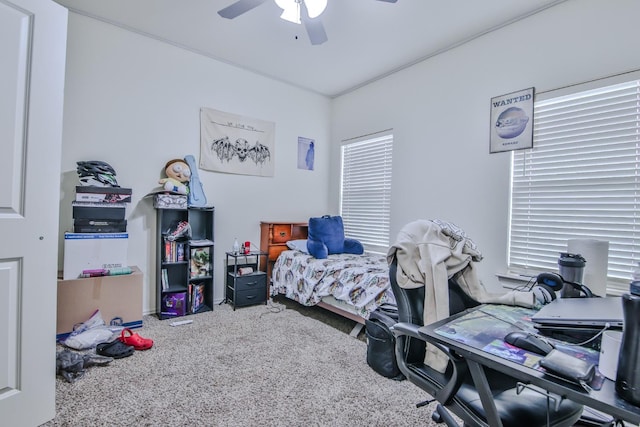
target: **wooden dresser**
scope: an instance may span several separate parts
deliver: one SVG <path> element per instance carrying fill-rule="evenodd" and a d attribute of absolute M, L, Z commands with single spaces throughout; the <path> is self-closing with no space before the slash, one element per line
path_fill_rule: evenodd
<path fill-rule="evenodd" d="M 281 252 L 288 249 L 286 242 L 290 240 L 302 239 L 306 239 L 308 235 L 308 226 L 306 222 L 261 222 L 261 229 L 260 250 L 267 253 L 267 262 L 263 264 L 267 275 L 268 289 L 271 282 L 271 274 L 273 265 Z"/>

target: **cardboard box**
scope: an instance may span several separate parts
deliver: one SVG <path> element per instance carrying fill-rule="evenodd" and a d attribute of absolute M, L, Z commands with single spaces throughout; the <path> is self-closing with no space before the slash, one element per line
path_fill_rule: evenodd
<path fill-rule="evenodd" d="M 128 266 L 127 255 L 128 257 L 128 233 L 65 233 L 63 277 L 64 280 L 75 279 L 81 275 L 83 270 L 92 269 L 100 269 L 119 268 Z"/>
<path fill-rule="evenodd" d="M 114 318 L 116 323 L 121 320 L 123 326 L 133 328 L 142 326 L 143 273 L 135 266 L 131 266 L 132 273 L 127 275 L 108 276 L 67 280 L 57 280 L 57 318 L 56 339 L 62 339 L 72 332 L 74 325 L 82 323 L 90 318 L 93 313 L 99 309 L 102 317 L 106 324 L 110 324 Z"/>

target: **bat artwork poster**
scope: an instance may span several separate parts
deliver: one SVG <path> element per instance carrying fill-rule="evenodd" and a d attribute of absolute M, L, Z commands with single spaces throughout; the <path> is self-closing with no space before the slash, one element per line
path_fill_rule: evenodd
<path fill-rule="evenodd" d="M 273 176 L 274 172 L 275 123 L 241 116 L 208 108 L 201 108 L 201 129 L 200 168 L 204 170 L 226 173 L 263 176 L 268 177 Z"/>

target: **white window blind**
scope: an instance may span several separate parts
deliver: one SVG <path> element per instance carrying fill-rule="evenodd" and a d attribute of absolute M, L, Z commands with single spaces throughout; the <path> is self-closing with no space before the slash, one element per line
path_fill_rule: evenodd
<path fill-rule="evenodd" d="M 628 286 L 632 268 L 640 258 L 640 79 L 537 101 L 534 105 L 534 136 L 533 149 L 513 151 L 509 264 L 510 270 L 526 269 L 556 271 L 559 252 L 567 252 L 567 240 L 575 238 L 590 238 L 609 241 L 608 279 L 611 287 L 620 289 L 623 283 Z"/>
<path fill-rule="evenodd" d="M 389 245 L 391 193 L 392 151 L 393 135 L 388 134 L 342 145 L 341 153 L 342 167 L 340 209 L 345 229 L 345 235 L 360 241 L 368 252 L 381 253 L 387 253 Z"/>

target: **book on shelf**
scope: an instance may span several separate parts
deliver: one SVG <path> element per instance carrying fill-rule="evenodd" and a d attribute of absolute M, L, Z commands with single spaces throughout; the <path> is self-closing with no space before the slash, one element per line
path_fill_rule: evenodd
<path fill-rule="evenodd" d="M 204 301 L 205 285 L 201 283 L 193 284 L 192 289 L 191 306 L 192 304 L 191 311 L 193 313 L 195 313 L 203 307 Z"/>
<path fill-rule="evenodd" d="M 168 240 L 165 240 L 164 243 L 164 261 L 166 262 L 170 262 L 172 261 L 171 256 L 172 256 L 171 245 L 172 242 Z"/>
<path fill-rule="evenodd" d="M 176 245 L 176 261 L 181 262 L 185 260 L 184 257 L 185 243 L 183 242 L 177 242 Z"/>
<path fill-rule="evenodd" d="M 196 278 L 205 277 L 210 275 L 211 264 L 210 260 L 211 258 L 210 249 L 209 245 L 204 247 L 190 247 L 190 278 Z"/>
<path fill-rule="evenodd" d="M 164 267 L 161 271 L 161 276 L 162 290 L 168 290 L 169 286 L 169 282 L 167 269 L 164 269 Z"/>
<path fill-rule="evenodd" d="M 185 261 L 185 243 L 176 241 L 166 240 L 164 242 L 164 262 L 178 262 Z"/>

